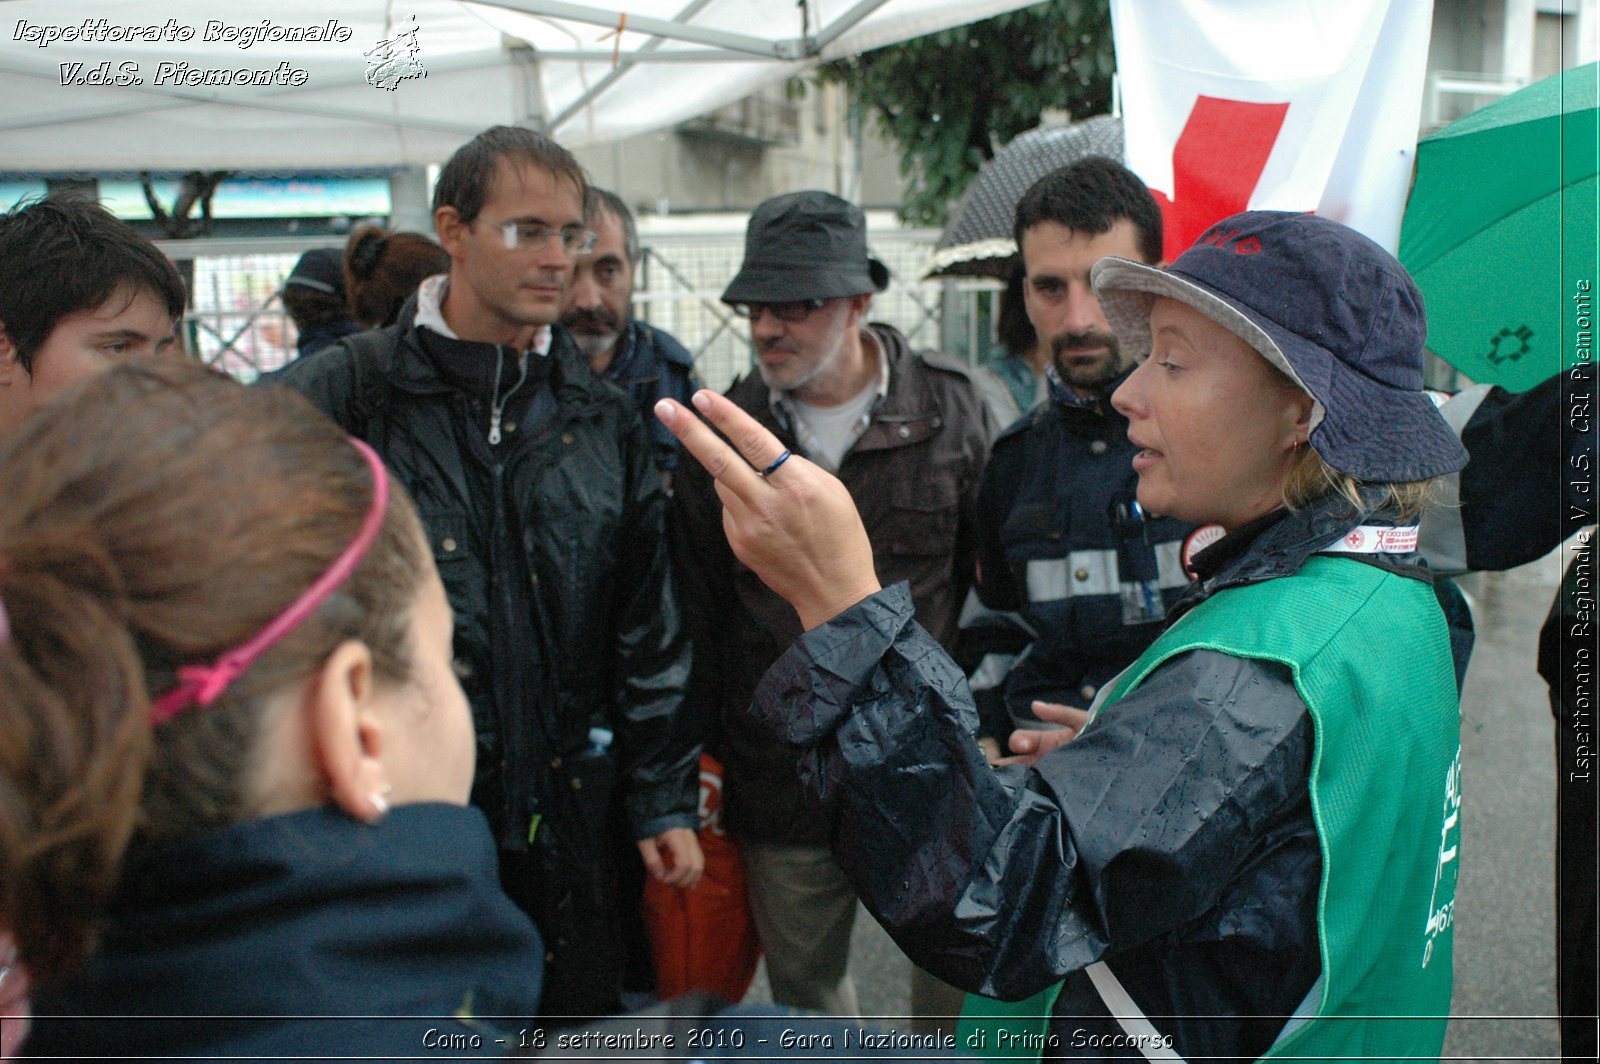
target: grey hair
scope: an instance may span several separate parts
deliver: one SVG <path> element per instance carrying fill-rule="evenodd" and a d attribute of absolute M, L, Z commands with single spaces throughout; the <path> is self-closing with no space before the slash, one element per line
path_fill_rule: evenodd
<path fill-rule="evenodd" d="M 623 230 L 624 253 L 630 265 L 637 265 L 642 255 L 642 250 L 634 217 L 624 201 L 613 192 L 592 185 L 587 188 L 585 203 L 585 219 L 592 226 L 599 213 L 603 210 L 619 219 Z"/>

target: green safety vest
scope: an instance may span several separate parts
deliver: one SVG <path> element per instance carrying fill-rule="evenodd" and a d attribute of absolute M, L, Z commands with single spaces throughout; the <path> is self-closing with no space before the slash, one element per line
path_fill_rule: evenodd
<path fill-rule="evenodd" d="M 1174 624 L 1119 678 L 1101 710 L 1137 689 L 1146 676 L 1170 658 L 1201 648 L 1286 665 L 1314 720 L 1315 738 L 1309 793 L 1323 858 L 1317 911 L 1321 972 L 1316 998 L 1262 1058 L 1437 1058 L 1442 1048 L 1452 988 L 1453 910 L 1458 870 L 1460 787 L 1459 707 L 1445 622 L 1429 585 L 1347 558 L 1312 556 L 1295 575 L 1219 592 Z M 957 1045 L 978 1046 L 966 1036 L 987 1027 L 986 1047 L 997 1046 L 996 1029 L 1043 1034 L 1059 985 L 1015 1005 L 969 995 Z"/>

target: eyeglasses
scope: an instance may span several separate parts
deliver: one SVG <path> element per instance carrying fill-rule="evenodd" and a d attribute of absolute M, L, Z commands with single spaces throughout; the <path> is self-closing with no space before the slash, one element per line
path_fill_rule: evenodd
<path fill-rule="evenodd" d="M 553 237 L 559 235 L 564 250 L 572 255 L 586 254 L 592 251 L 597 241 L 597 233 L 583 226 L 575 223 L 557 229 L 542 222 L 530 221 L 517 221 L 495 222 L 483 219 L 488 225 L 501 230 L 507 250 L 537 251 L 545 248 Z"/>
<path fill-rule="evenodd" d="M 779 322 L 794 323 L 805 320 L 810 314 L 824 306 L 830 301 L 822 298 L 799 301 L 760 303 L 756 302 L 739 303 L 731 304 L 734 313 L 753 322 L 758 321 L 763 312 L 771 313 Z"/>

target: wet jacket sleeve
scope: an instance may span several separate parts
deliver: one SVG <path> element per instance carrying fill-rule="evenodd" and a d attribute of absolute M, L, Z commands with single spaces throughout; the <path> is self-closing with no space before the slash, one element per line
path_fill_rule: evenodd
<path fill-rule="evenodd" d="M 1494 388 L 1461 433 L 1471 458 L 1461 474 L 1461 499 L 1467 564 L 1477 570 L 1501 570 L 1541 557 L 1582 526 L 1595 521 L 1595 498 L 1583 490 L 1593 482 L 1592 451 L 1594 444 L 1594 367 L 1590 364 L 1565 371 L 1521 394 Z"/>
<path fill-rule="evenodd" d="M 1304 795 L 1309 773 L 1310 718 L 1284 670 L 1267 663 L 1198 651 L 1171 660 L 1073 742 L 1029 768 L 990 769 L 973 739 L 974 710 L 960 671 L 913 620 L 909 593 L 898 584 L 804 635 L 766 675 L 752 710 L 795 749 L 801 781 L 832 823 L 832 850 L 866 904 L 915 963 L 959 987 L 1010 1000 L 1026 996 L 1101 958 L 1149 941 L 1211 910 L 1283 811 Z"/>
<path fill-rule="evenodd" d="M 699 739 L 684 700 L 691 664 L 691 647 L 683 626 L 671 570 L 665 528 L 666 501 L 643 423 L 630 417 L 627 433 L 630 494 L 618 536 L 618 570 L 615 576 L 616 661 L 619 690 L 616 719 L 626 808 L 636 838 L 645 839 L 673 827 L 697 828 Z"/>

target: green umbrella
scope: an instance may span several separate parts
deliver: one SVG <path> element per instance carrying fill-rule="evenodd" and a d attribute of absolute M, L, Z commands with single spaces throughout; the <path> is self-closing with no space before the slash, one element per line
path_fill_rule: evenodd
<path fill-rule="evenodd" d="M 1600 294 L 1599 211 L 1600 99 L 1597 95 L 1597 64 L 1591 63 L 1530 85 L 1439 130 L 1418 143 L 1416 177 L 1403 222 L 1398 256 L 1423 290 L 1429 322 L 1428 347 L 1473 380 L 1523 391 L 1565 367 L 1594 360 L 1593 317 Z"/>

